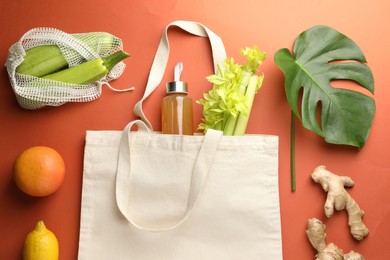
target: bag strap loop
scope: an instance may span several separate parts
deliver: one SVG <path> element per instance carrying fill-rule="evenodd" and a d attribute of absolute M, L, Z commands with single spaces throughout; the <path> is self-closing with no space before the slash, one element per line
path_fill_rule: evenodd
<path fill-rule="evenodd" d="M 190 21 L 176 21 L 169 24 L 165 29 L 162 34 L 160 41 L 150 72 L 144 94 L 140 101 L 135 105 L 134 110 L 135 114 L 152 130 L 153 130 L 152 126 L 144 114 L 142 107 L 143 102 L 160 84 L 164 74 L 169 57 L 170 49 L 168 38 L 168 29 L 174 26 L 176 26 L 193 35 L 203 37 L 208 37 L 211 46 L 213 59 L 214 69 L 215 73 L 217 70 L 217 65 L 226 58 L 226 52 L 221 38 L 205 26 L 199 23 Z"/>
<path fill-rule="evenodd" d="M 134 124 L 138 125 L 139 131 L 149 131 L 143 121 L 139 120 L 128 124 L 122 134 L 119 150 L 119 155 L 116 182 L 116 200 L 118 208 L 124 217 L 135 227 L 140 230 L 145 231 L 159 232 L 172 230 L 182 224 L 191 214 L 199 198 L 205 182 L 212 165 L 218 146 L 222 136 L 222 132 L 217 130 L 209 129 L 203 138 L 203 140 L 196 159 L 192 174 L 191 184 L 188 199 L 187 208 L 183 215 L 178 218 L 174 224 L 164 225 L 158 222 L 153 223 L 149 223 L 150 226 L 138 223 L 134 220 L 132 212 L 130 190 L 129 190 L 131 179 L 131 170 L 132 152 L 129 148 L 131 145 L 130 130 Z"/>

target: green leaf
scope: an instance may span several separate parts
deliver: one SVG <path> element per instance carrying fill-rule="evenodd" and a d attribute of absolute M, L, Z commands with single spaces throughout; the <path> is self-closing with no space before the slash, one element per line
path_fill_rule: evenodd
<path fill-rule="evenodd" d="M 369 134 L 375 112 L 375 102 L 373 98 L 358 91 L 342 88 L 331 87 L 331 80 L 349 80 L 353 81 L 373 94 L 374 90 L 374 80 L 370 68 L 365 64 L 366 60 L 364 55 L 356 43 L 346 36 L 327 26 L 315 26 L 300 34 L 294 43 L 293 54 L 287 49 L 281 49 L 276 52 L 274 58 L 276 65 L 283 71 L 285 78 L 285 89 L 289 105 L 294 113 L 301 121 L 304 127 L 325 138 L 327 143 L 351 145 L 360 148 L 364 146 Z M 318 122 L 317 111 L 320 107 L 320 123 Z M 301 103 L 300 99 L 301 89 L 303 89 Z"/>

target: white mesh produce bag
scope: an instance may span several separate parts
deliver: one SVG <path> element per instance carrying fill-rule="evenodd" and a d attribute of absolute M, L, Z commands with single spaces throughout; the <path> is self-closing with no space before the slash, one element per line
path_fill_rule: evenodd
<path fill-rule="evenodd" d="M 18 73 L 16 69 L 23 61 L 27 50 L 34 47 L 42 45 L 57 45 L 60 49 L 64 57 L 67 61 L 70 67 L 77 65 L 87 60 L 104 57 L 123 49 L 122 40 L 106 32 L 97 32 L 73 34 L 69 34 L 54 28 L 34 28 L 25 33 L 18 41 L 10 47 L 8 57 L 5 65 L 7 69 L 10 81 L 18 102 L 21 107 L 28 109 L 37 109 L 46 106 L 59 106 L 67 102 L 85 102 L 97 99 L 102 94 L 102 85 L 107 85 L 111 88 L 108 82 L 119 77 L 123 72 L 126 65 L 122 62 L 118 63 L 104 78 L 91 84 L 85 85 L 72 84 L 55 81 Z M 133 89 L 131 88 L 124 91 Z"/>

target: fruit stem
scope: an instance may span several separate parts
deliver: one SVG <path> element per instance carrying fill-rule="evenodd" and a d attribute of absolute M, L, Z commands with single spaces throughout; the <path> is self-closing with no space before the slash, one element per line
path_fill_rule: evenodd
<path fill-rule="evenodd" d="M 46 227 L 43 221 L 41 220 L 39 221 L 38 221 L 36 225 L 35 230 L 40 231 L 45 230 L 46 228 Z"/>

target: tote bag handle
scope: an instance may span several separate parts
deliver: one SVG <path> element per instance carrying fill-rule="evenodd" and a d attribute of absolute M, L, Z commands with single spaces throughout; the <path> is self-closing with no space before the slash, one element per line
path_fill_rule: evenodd
<path fill-rule="evenodd" d="M 143 102 L 160 84 L 164 74 L 169 57 L 170 49 L 168 38 L 168 29 L 175 26 L 180 28 L 187 32 L 196 36 L 204 37 L 208 38 L 211 46 L 214 68 L 214 72 L 218 71 L 216 66 L 226 58 L 226 52 L 221 38 L 205 26 L 199 23 L 190 21 L 175 21 L 166 26 L 165 30 L 163 31 L 157 51 L 150 71 L 144 94 L 140 101 L 135 105 L 134 110 L 135 114 L 140 117 L 141 120 L 144 121 L 148 128 L 152 130 L 152 126 L 144 114 L 142 107 Z"/>
<path fill-rule="evenodd" d="M 176 219 L 174 223 L 163 225 L 157 220 L 148 222 L 148 224 L 138 224 L 133 215 L 133 210 L 131 206 L 130 184 L 131 180 L 131 165 L 132 157 L 130 131 L 133 125 L 137 125 L 139 132 L 149 132 L 148 128 L 144 122 L 139 119 L 128 124 L 122 134 L 119 149 L 119 155 L 116 182 L 116 199 L 118 208 L 124 217 L 137 229 L 145 231 L 166 231 L 174 229 L 180 225 L 189 217 L 195 206 L 198 200 L 208 174 L 211 167 L 220 141 L 223 133 L 220 131 L 209 129 L 203 138 L 193 169 L 186 211 Z"/>
<path fill-rule="evenodd" d="M 118 207 L 120 211 L 129 222 L 135 227 L 141 230 L 152 231 L 167 231 L 175 228 L 185 221 L 192 211 L 197 202 L 207 176 L 211 167 L 220 140 L 223 132 L 209 129 L 203 138 L 193 169 L 187 209 L 185 213 L 173 224 L 166 226 L 162 226 L 157 223 L 150 223 L 150 227 L 136 223 L 131 213 L 130 193 L 129 189 L 131 180 L 131 148 L 130 131 L 135 124 L 138 128 L 138 131 L 152 134 L 152 126 L 146 117 L 143 111 L 142 106 L 143 101 L 159 86 L 165 71 L 169 56 L 168 29 L 173 26 L 179 27 L 185 31 L 196 36 L 205 37 L 209 39 L 211 47 L 214 67 L 216 73 L 218 63 L 222 62 L 226 57 L 226 52 L 221 38 L 214 33 L 209 29 L 200 23 L 189 21 L 175 21 L 168 25 L 165 29 L 162 35 L 150 72 L 146 88 L 143 96 L 139 102 L 135 105 L 134 112 L 141 118 L 131 122 L 127 125 L 122 133 L 119 150 L 119 154 L 116 181 L 116 198 Z"/>

